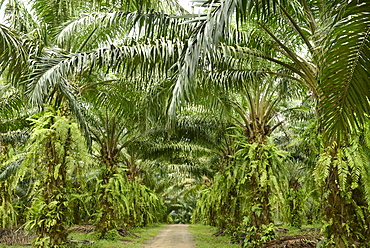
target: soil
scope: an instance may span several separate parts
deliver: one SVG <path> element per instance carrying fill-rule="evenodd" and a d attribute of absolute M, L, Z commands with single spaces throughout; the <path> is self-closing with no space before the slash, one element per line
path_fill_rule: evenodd
<path fill-rule="evenodd" d="M 148 248 L 175 248 L 173 247 L 180 248 L 195 248 L 196 246 L 193 236 L 188 230 L 189 225 L 183 224 L 172 224 L 163 228 L 163 230 L 153 239 L 147 242 L 147 244 L 143 247 Z"/>
<path fill-rule="evenodd" d="M 262 248 L 297 248 L 316 247 L 316 245 L 321 239 L 320 237 L 313 235 L 296 235 L 294 236 L 286 236 L 280 237 L 274 240 L 267 242 L 263 244 Z"/>
<path fill-rule="evenodd" d="M 4 229 L 0 228 L 0 245 L 5 245 L 9 246 L 14 245 L 30 245 L 34 236 L 28 235 L 21 229 Z"/>

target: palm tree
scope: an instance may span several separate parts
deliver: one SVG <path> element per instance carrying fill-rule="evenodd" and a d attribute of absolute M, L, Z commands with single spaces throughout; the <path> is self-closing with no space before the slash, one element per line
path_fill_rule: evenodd
<path fill-rule="evenodd" d="M 156 196 L 150 192 L 138 181 L 137 154 L 138 149 L 134 144 L 143 134 L 139 132 L 134 118 L 130 118 L 128 112 L 113 111 L 108 109 L 100 110 L 93 110 L 89 119 L 91 124 L 90 129 L 96 150 L 97 161 L 99 161 L 99 172 L 98 181 L 96 185 L 96 197 L 97 207 L 94 218 L 100 238 L 105 238 L 108 232 L 117 228 L 119 223 L 127 225 L 145 225 L 156 220 L 162 214 L 160 202 Z M 135 107 L 126 105 L 127 109 L 138 112 Z M 137 105 L 136 100 L 130 103 Z M 146 201 L 144 205 L 142 201 Z"/>
<path fill-rule="evenodd" d="M 213 109 L 218 108 L 228 115 L 229 127 L 235 127 L 229 135 L 234 138 L 230 140 L 233 153 L 226 153 L 228 157 L 235 158 L 225 164 L 226 169 L 221 171 L 214 185 L 215 190 L 209 189 L 207 193 L 210 197 L 204 196 L 199 205 L 202 210 L 209 209 L 203 213 L 204 218 L 221 228 L 238 226 L 242 221 L 244 215 L 249 217 L 248 225 L 255 226 L 258 230 L 272 222 L 270 198 L 272 191 L 279 192 L 276 179 L 282 154 L 269 140 L 270 134 L 283 123 L 278 119 L 279 104 L 289 96 L 281 94 L 281 92 L 293 92 L 295 85 L 287 87 L 288 79 L 280 80 L 277 76 L 286 75 L 282 71 L 268 76 L 262 71 L 255 71 L 247 56 L 235 48 L 235 43 L 243 44 L 248 41 L 247 35 L 230 27 L 230 35 L 220 39 L 218 47 L 206 43 L 205 47 L 210 46 L 210 50 L 207 50 L 204 57 L 200 56 L 196 62 L 184 59 L 183 67 L 174 90 L 170 111 L 177 107 L 177 101 L 196 101 L 203 98 L 202 102 Z M 189 56 L 197 53 L 202 54 L 198 46 L 188 48 Z M 189 78 L 181 73 L 185 71 L 194 74 L 194 78 Z M 203 37 L 193 36 L 197 38 L 194 42 L 201 44 Z M 202 30 L 207 30 L 207 23 L 200 23 Z M 199 69 L 193 72 L 190 68 L 196 64 Z M 259 64 L 270 69 L 269 63 Z M 217 203 L 217 199 L 223 199 L 222 202 Z M 247 182 L 242 176 L 248 177 Z M 182 90 L 185 96 L 179 94 Z M 214 196 L 215 202 L 210 198 Z M 223 197 L 219 197 L 221 193 Z"/>
<path fill-rule="evenodd" d="M 142 162 L 139 167 L 140 171 L 140 176 L 145 184 L 162 197 L 164 202 L 167 207 L 167 212 L 174 223 L 189 223 L 193 210 L 195 207 L 197 193 L 205 181 L 209 181 L 222 163 L 218 163 L 222 158 L 222 154 L 217 153 L 222 149 L 216 149 L 223 145 L 218 142 L 223 139 L 217 134 L 221 134 L 224 126 L 217 117 L 212 116 L 213 113 L 196 109 L 196 106 L 190 105 L 178 117 L 173 127 L 166 127 L 166 122 L 162 123 L 163 127 L 157 123 L 140 142 L 140 150 Z"/>
<path fill-rule="evenodd" d="M 227 117 L 229 131 L 225 135 L 222 140 L 227 144 L 224 154 L 230 159 L 223 161 L 226 163 L 218 172 L 211 187 L 206 188 L 203 192 L 197 208 L 195 218 L 217 226 L 221 229 L 235 229 L 242 224 L 244 216 L 247 225 L 252 226 L 260 230 L 272 222 L 272 191 L 279 195 L 279 185 L 276 179 L 281 169 L 281 159 L 284 155 L 271 141 L 271 133 L 280 126 L 281 122 L 276 119 L 282 99 L 279 95 L 278 85 L 269 77 L 264 78 L 264 85 L 258 81 L 251 81 L 247 79 L 234 80 L 244 73 L 244 69 L 232 67 L 222 67 L 225 61 L 221 59 L 214 63 L 215 68 L 210 70 L 208 78 L 215 86 L 210 86 L 208 81 L 203 82 L 204 91 L 219 98 L 224 108 L 229 110 Z M 230 89 L 224 94 L 220 95 L 224 87 Z"/>
<path fill-rule="evenodd" d="M 322 137 L 322 156 L 316 168 L 317 180 L 325 192 L 330 192 L 324 197 L 328 202 L 324 212 L 327 223 L 328 244 L 337 247 L 345 247 L 368 242 L 367 227 L 370 221 L 366 218 L 368 202 L 360 199 L 369 199 L 365 183 L 361 174 L 365 172 L 364 161 L 355 165 L 350 160 L 361 157 L 359 148 L 355 144 L 356 131 L 362 128 L 370 109 L 369 100 L 369 87 L 367 80 L 369 73 L 369 16 L 367 12 L 370 4 L 366 1 L 284 1 L 267 0 L 263 1 L 243 0 L 226 0 L 220 2 L 209 15 L 208 20 L 202 23 L 200 31 L 194 36 L 193 45 L 187 49 L 182 65 L 182 71 L 174 89 L 171 112 L 176 108 L 179 99 L 183 99 L 184 92 L 188 93 L 197 64 L 208 55 L 208 60 L 215 58 L 214 47 L 228 37 L 236 40 L 232 53 L 250 56 L 251 60 L 258 65 L 258 60 L 273 64 L 267 69 L 259 67 L 252 70 L 265 74 L 273 74 L 292 79 L 307 87 L 317 102 L 317 117 L 320 125 L 318 131 Z M 237 28 L 245 30 L 249 39 L 245 45 L 239 43 L 241 36 L 230 35 L 230 21 L 234 13 L 240 24 Z M 346 152 L 347 149 L 355 149 L 354 153 Z M 190 58 L 194 54 L 202 55 Z"/>
<path fill-rule="evenodd" d="M 34 123 L 34 127 L 27 148 L 27 154 L 23 165 L 32 173 L 33 179 L 37 182 L 34 186 L 32 201 L 29 212 L 29 219 L 25 225 L 27 229 L 35 230 L 38 236 L 34 243 L 35 247 L 60 247 L 66 244 L 68 232 L 68 226 L 71 222 L 71 216 L 73 211 L 70 207 L 70 195 L 74 193 L 71 184 L 74 172 L 86 167 L 89 162 L 89 157 L 83 137 L 81 135 L 77 125 L 68 117 L 69 113 L 64 114 L 59 111 L 50 111 L 44 113 L 41 117 L 32 119 Z"/>

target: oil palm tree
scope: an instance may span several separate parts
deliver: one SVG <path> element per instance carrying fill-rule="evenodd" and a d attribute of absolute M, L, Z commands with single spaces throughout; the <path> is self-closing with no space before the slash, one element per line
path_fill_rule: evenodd
<path fill-rule="evenodd" d="M 126 95 L 128 99 L 130 95 L 138 101 L 130 100 L 120 102 L 125 105 L 124 112 L 118 108 L 116 110 L 108 109 L 98 109 L 91 105 L 95 110 L 91 111 L 89 115 L 90 129 L 93 141 L 94 156 L 96 156 L 99 166 L 95 197 L 97 207 L 94 211 L 94 218 L 100 238 L 104 238 L 108 232 L 115 229 L 120 225 L 144 225 L 158 221 L 163 213 L 163 207 L 159 198 L 141 183 L 138 175 L 139 171 L 137 163 L 140 147 L 134 144 L 146 133 L 140 131 L 137 118 L 140 106 L 139 101 L 140 94 L 133 94 L 127 92 L 121 91 L 119 96 Z"/>
<path fill-rule="evenodd" d="M 157 194 L 161 196 L 167 208 L 167 212 L 174 223 L 189 223 L 191 215 L 195 206 L 196 196 L 205 181 L 209 181 L 221 165 L 222 156 L 220 147 L 223 145 L 218 141 L 222 140 L 221 135 L 216 135 L 223 133 L 224 125 L 213 113 L 200 110 L 196 106 L 192 105 L 186 108 L 177 119 L 175 125 L 171 127 L 166 126 L 166 118 L 161 125 L 156 124 L 140 142 L 140 150 L 142 162 L 140 165 L 140 176 L 145 184 L 154 190 Z"/>
<path fill-rule="evenodd" d="M 222 229 L 235 229 L 243 223 L 243 218 L 248 226 L 252 226 L 260 230 L 272 222 L 272 193 L 279 195 L 280 187 L 276 179 L 281 170 L 283 153 L 271 141 L 271 135 L 281 124 L 277 117 L 282 99 L 279 94 L 279 86 L 269 77 L 265 77 L 266 82 L 262 84 L 258 80 L 252 81 L 248 78 L 236 80 L 238 73 L 244 73 L 243 68 L 229 67 L 221 67 L 225 60 L 221 58 L 212 64 L 213 68 L 209 73 L 208 80 L 201 83 L 208 95 L 214 95 L 228 111 L 227 117 L 228 125 L 228 131 L 223 138 L 228 148 L 223 152 L 229 159 L 225 160 L 226 164 L 217 173 L 212 184 L 202 192 L 194 217 L 200 220 L 206 220 L 206 223 L 215 225 Z M 226 87 L 230 90 L 225 93 L 221 93 Z M 209 86 L 209 79 L 214 86 Z"/>
<path fill-rule="evenodd" d="M 61 247 L 66 245 L 68 232 L 68 226 L 71 222 L 71 217 L 73 210 L 71 209 L 70 198 L 73 193 L 73 189 L 70 184 L 73 180 L 76 171 L 80 171 L 87 167 L 90 158 L 87 152 L 86 145 L 78 127 L 69 117 L 69 113 L 61 114 L 60 112 L 51 110 L 42 114 L 39 118 L 35 117 L 31 120 L 35 123 L 26 151 L 26 158 L 23 164 L 23 171 L 31 173 L 32 178 L 35 182 L 33 188 L 31 205 L 28 214 L 29 219 L 25 225 L 27 229 L 36 231 L 37 237 L 34 242 L 35 247 Z"/>
<path fill-rule="evenodd" d="M 178 81 L 174 88 L 172 103 L 169 110 L 172 111 L 178 107 L 176 101 L 202 101 L 205 106 L 221 110 L 228 116 L 229 128 L 234 127 L 234 131 L 230 133 L 232 152 L 225 157 L 233 158 L 220 173 L 215 181 L 214 190 L 210 189 L 206 193 L 210 198 L 203 196 L 198 209 L 202 209 L 203 213 L 197 213 L 200 219 L 205 219 L 221 228 L 236 227 L 241 224 L 244 216 L 249 218 L 248 225 L 255 226 L 258 230 L 272 222 L 270 199 L 273 191 L 279 192 L 276 180 L 283 153 L 269 141 L 272 132 L 278 128 L 282 123 L 279 119 L 280 104 L 291 96 L 282 94 L 282 92 L 291 93 L 300 86 L 290 83 L 290 76 L 282 71 L 274 73 L 266 73 L 255 70 L 256 63 L 252 64 L 247 55 L 238 52 L 235 44 L 248 42 L 247 34 L 237 30 L 233 27 L 228 27 L 229 34 L 219 38 L 220 43 L 214 47 L 212 43 L 200 48 L 204 41 L 213 38 L 194 35 L 196 44 L 187 48 L 188 56 L 198 53 L 205 56 L 195 57 L 196 62 L 184 59 Z M 200 22 L 200 31 L 208 30 L 208 22 Z M 263 62 L 258 63 L 266 70 L 271 68 L 269 64 Z M 192 71 L 191 67 L 196 65 L 199 70 Z M 287 75 L 287 79 L 279 79 L 280 75 Z M 200 50 L 207 47 L 211 50 Z M 182 75 L 184 71 L 190 75 Z M 299 95 L 299 92 L 291 95 Z M 220 5 L 216 5 L 218 10 Z M 219 197 L 220 193 L 224 197 Z"/>

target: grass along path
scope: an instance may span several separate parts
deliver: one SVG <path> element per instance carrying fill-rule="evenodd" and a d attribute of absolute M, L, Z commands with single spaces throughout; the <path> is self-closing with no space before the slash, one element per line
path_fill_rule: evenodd
<path fill-rule="evenodd" d="M 151 225 L 146 227 L 134 228 L 128 229 L 133 235 L 129 235 L 124 237 L 113 235 L 111 240 L 100 240 L 95 238 L 92 233 L 88 234 L 78 233 L 71 233 L 70 238 L 73 239 L 78 239 L 94 241 L 94 244 L 86 245 L 81 245 L 77 247 L 100 248 L 117 248 L 121 247 L 130 248 L 142 248 L 147 240 L 151 239 L 157 235 L 167 224 L 158 224 L 156 225 Z"/>
<path fill-rule="evenodd" d="M 142 248 L 151 243 L 161 231 L 167 227 L 167 224 L 159 224 L 141 228 L 133 228 L 128 231 L 138 236 L 130 235 L 124 237 L 113 235 L 111 240 L 97 240 L 92 233 L 82 233 L 72 232 L 69 236 L 70 239 L 77 240 L 85 240 L 94 241 L 94 244 L 84 245 L 86 244 L 77 244 L 70 247 L 76 248 L 107 248 Z M 224 236 L 214 236 L 213 234 L 217 232 L 217 228 L 204 225 L 197 224 L 195 225 L 191 225 L 186 229 L 193 235 L 197 248 L 240 248 L 240 245 L 230 243 L 230 237 Z M 31 246 L 23 246 L 19 245 L 9 246 L 0 243 L 0 248 L 28 248 Z"/>
<path fill-rule="evenodd" d="M 71 244 L 70 247 L 73 248 L 122 248 L 142 248 L 147 241 L 157 235 L 167 224 L 159 224 L 155 225 L 151 225 L 146 227 L 140 228 L 132 228 L 128 230 L 137 236 L 129 235 L 124 237 L 117 235 L 112 235 L 110 240 L 99 240 L 94 237 L 93 233 L 84 233 L 72 232 L 68 238 L 74 240 L 83 240 L 92 241 L 95 243 L 86 245 L 81 243 L 77 244 Z M 0 243 L 0 248 L 30 248 L 30 246 L 12 244 L 14 245 L 7 245 Z"/>
<path fill-rule="evenodd" d="M 191 225 L 188 230 L 193 234 L 196 243 L 196 247 L 199 248 L 240 248 L 240 245 L 236 244 L 232 244 L 230 241 L 230 237 L 228 236 L 219 236 L 217 237 L 213 235 L 213 234 L 217 232 L 217 228 L 215 227 L 197 224 L 193 225 Z"/>

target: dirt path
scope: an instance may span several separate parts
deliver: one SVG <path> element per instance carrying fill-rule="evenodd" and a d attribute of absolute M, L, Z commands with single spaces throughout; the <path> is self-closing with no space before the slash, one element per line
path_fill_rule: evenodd
<path fill-rule="evenodd" d="M 147 245 L 143 246 L 146 248 L 194 248 L 196 247 L 194 239 L 192 234 L 188 230 L 189 225 L 181 224 L 172 224 L 163 228 L 161 232 L 152 240 L 148 241 Z"/>

